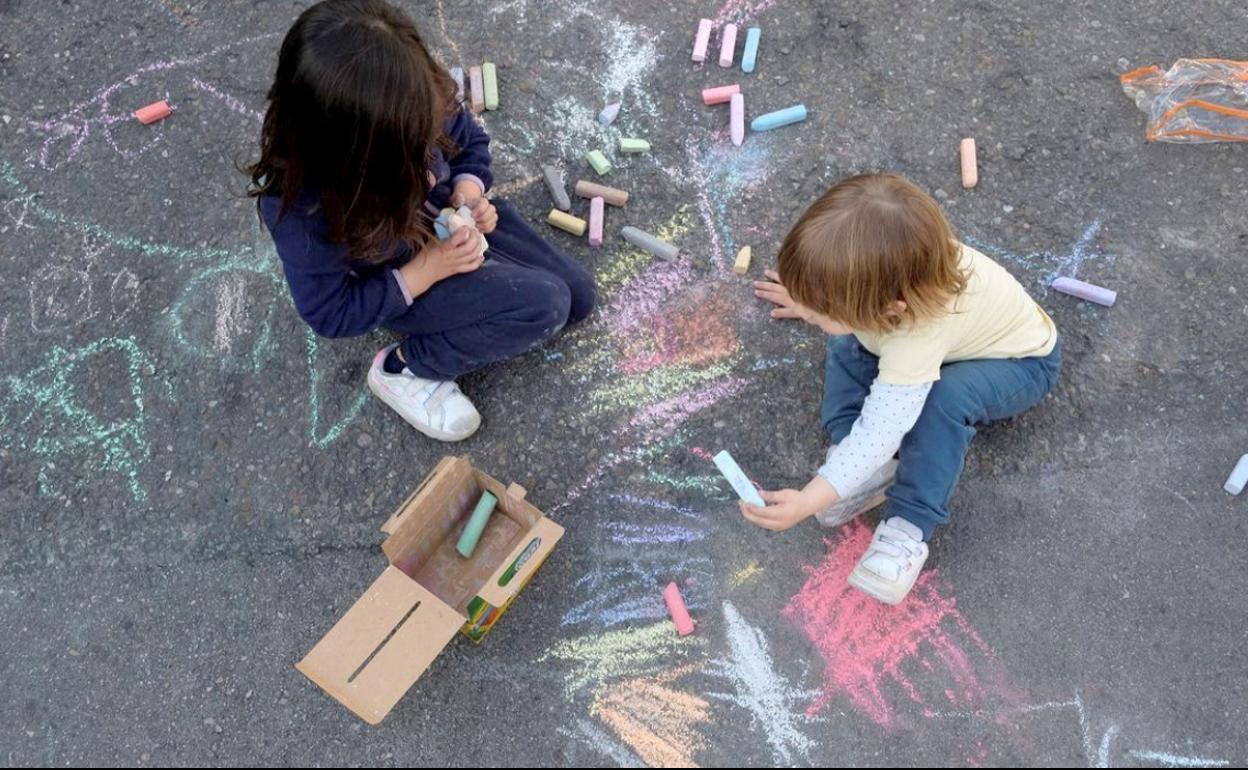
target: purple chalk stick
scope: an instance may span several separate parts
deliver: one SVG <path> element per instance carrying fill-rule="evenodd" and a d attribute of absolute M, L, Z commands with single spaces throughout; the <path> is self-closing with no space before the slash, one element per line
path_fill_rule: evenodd
<path fill-rule="evenodd" d="M 1109 307 L 1115 304 L 1117 295 L 1115 291 L 1071 278 L 1062 277 L 1054 280 L 1052 284 L 1052 288 L 1062 293 L 1077 297 L 1091 302 Z"/>

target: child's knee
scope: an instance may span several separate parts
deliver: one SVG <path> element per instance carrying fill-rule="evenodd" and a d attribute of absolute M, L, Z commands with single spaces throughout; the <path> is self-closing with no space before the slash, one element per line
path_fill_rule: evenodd
<path fill-rule="evenodd" d="M 596 304 L 596 285 L 592 277 L 586 271 L 579 270 L 570 279 L 567 284 L 570 295 L 570 304 L 567 319 L 570 324 L 578 323 L 590 315 Z"/>

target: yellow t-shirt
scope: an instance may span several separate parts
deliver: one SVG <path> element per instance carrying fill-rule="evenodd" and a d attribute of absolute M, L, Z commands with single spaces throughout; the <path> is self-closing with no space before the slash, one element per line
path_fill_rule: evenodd
<path fill-rule="evenodd" d="M 965 360 L 1040 357 L 1048 355 L 1056 345 L 1057 331 L 1053 321 L 1011 274 L 995 261 L 973 248 L 962 245 L 961 266 L 968 277 L 966 290 L 953 299 L 949 312 L 940 317 L 884 334 L 854 332 L 861 345 L 879 358 L 879 377 L 882 382 L 901 385 L 919 384 L 939 380 L 941 364 Z"/>

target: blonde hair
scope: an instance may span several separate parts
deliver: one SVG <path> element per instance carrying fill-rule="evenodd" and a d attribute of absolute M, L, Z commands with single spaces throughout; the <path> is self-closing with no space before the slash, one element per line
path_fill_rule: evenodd
<path fill-rule="evenodd" d="M 869 174 L 845 179 L 831 188 L 804 212 L 783 242 L 778 258 L 781 282 L 797 302 L 856 330 L 877 333 L 893 331 L 904 324 L 932 319 L 946 313 L 951 300 L 966 289 L 966 278 L 959 266 L 960 248 L 951 226 L 936 202 L 914 184 L 897 175 Z M 896 302 L 903 301 L 906 309 L 899 311 Z"/>

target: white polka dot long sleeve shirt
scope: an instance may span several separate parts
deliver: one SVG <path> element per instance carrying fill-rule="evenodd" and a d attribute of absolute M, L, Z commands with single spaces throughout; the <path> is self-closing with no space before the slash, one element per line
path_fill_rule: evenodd
<path fill-rule="evenodd" d="M 905 436 L 917 423 L 934 382 L 906 385 L 884 383 L 877 379 L 873 384 L 849 435 L 839 444 L 829 450 L 825 463 L 819 470 L 818 474 L 832 485 L 843 500 L 859 491 L 875 472 L 896 454 Z"/>

